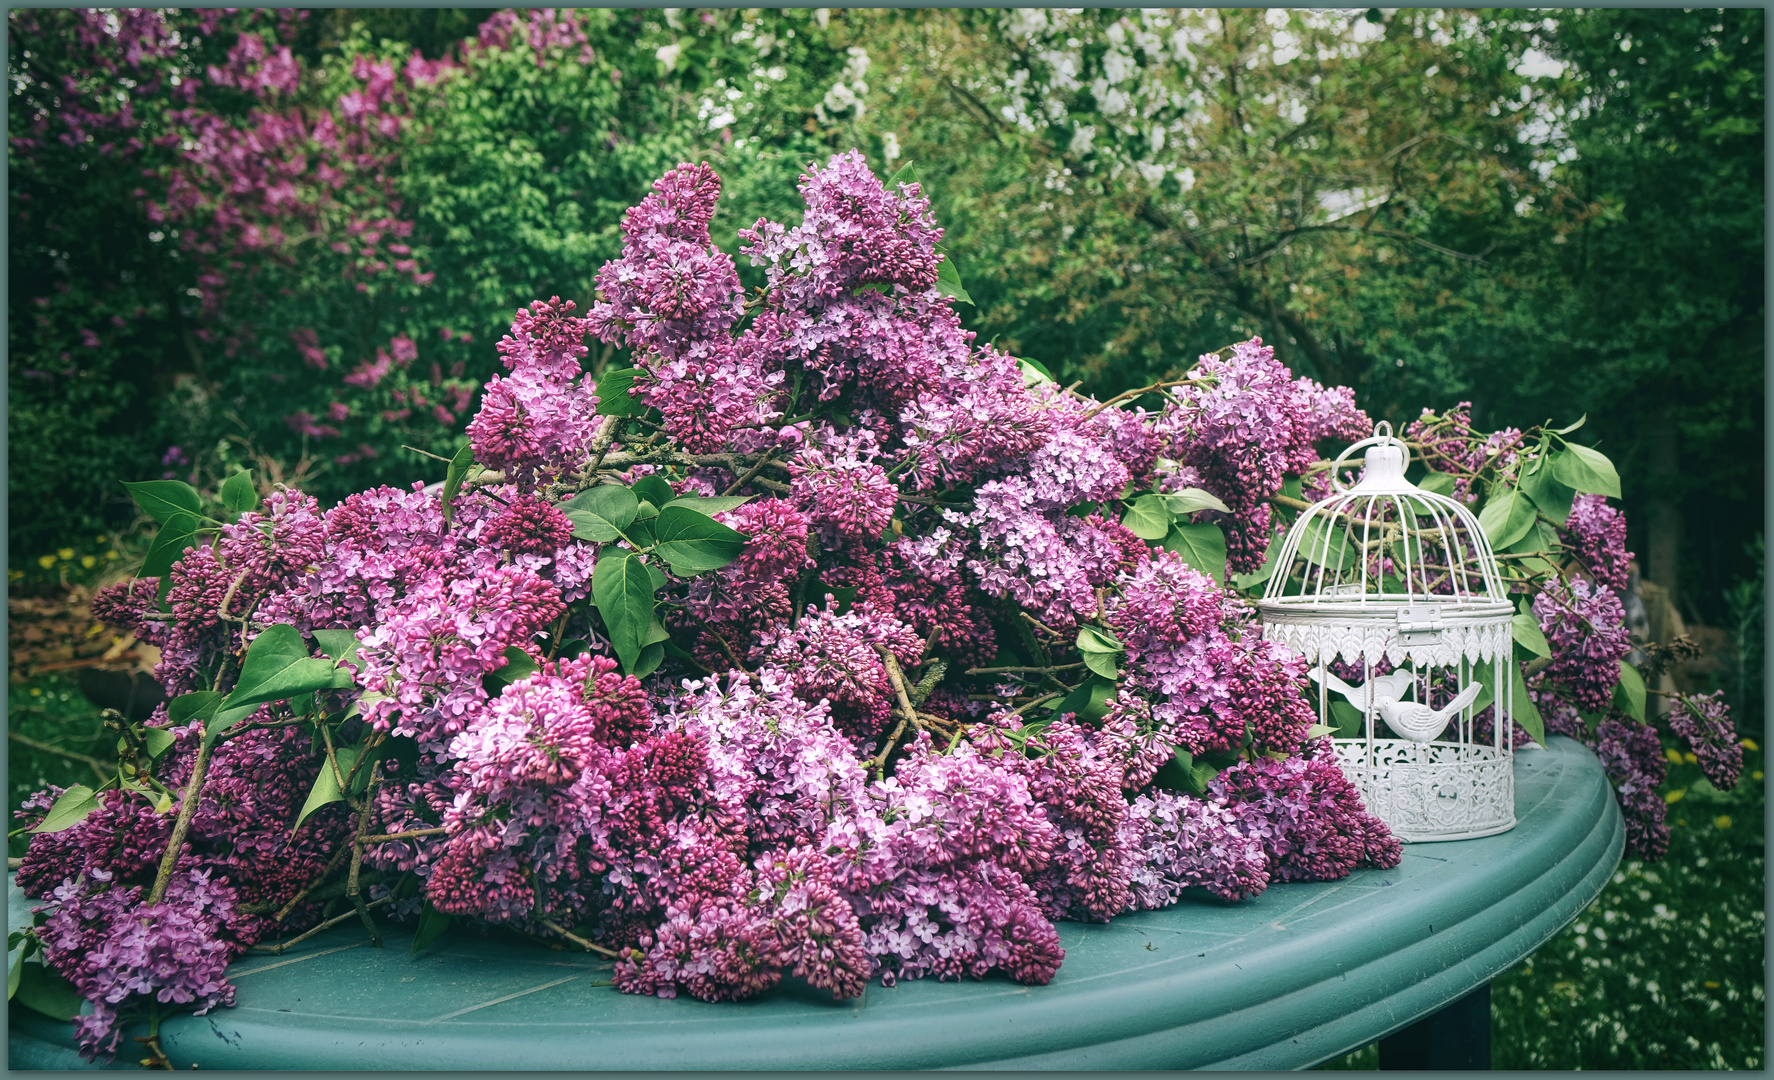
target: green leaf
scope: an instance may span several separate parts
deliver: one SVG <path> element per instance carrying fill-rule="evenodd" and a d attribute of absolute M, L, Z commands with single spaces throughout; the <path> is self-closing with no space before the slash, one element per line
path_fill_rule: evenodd
<path fill-rule="evenodd" d="M 1229 513 L 1229 508 L 1217 497 L 1201 488 L 1187 488 L 1182 491 L 1162 496 L 1165 504 L 1171 513 L 1179 517 L 1204 510 L 1212 510 Z"/>
<path fill-rule="evenodd" d="M 648 500 L 641 500 L 638 505 L 635 517 L 638 520 L 645 520 L 657 517 L 660 508 Z"/>
<path fill-rule="evenodd" d="M 48 834 L 61 832 L 80 823 L 99 807 L 94 790 L 80 783 L 67 788 L 56 800 L 42 822 L 27 831 L 36 834 Z"/>
<path fill-rule="evenodd" d="M 1533 656 L 1545 658 L 1551 657 L 1550 647 L 1536 617 L 1530 612 L 1518 612 L 1512 617 L 1511 632 L 1515 643 Z"/>
<path fill-rule="evenodd" d="M 1280 547 L 1285 541 L 1286 531 L 1278 531 L 1271 536 L 1266 550 L 1263 564 L 1254 573 L 1234 575 L 1233 580 L 1234 587 L 1239 591 L 1248 592 L 1269 580 L 1277 570 L 1276 559 Z"/>
<path fill-rule="evenodd" d="M 664 644 L 655 642 L 644 647 L 631 674 L 638 678 L 643 678 L 652 673 L 660 666 L 666 654 Z"/>
<path fill-rule="evenodd" d="M 811 585 L 809 591 L 814 603 L 819 603 L 828 595 L 836 602 L 836 614 L 848 614 L 856 596 L 860 590 L 858 586 L 829 586 L 816 579 Z"/>
<path fill-rule="evenodd" d="M 1208 786 L 1221 770 L 1206 761 L 1196 761 L 1185 749 L 1173 747 L 1173 758 L 1162 766 L 1154 777 L 1154 784 L 1174 790 L 1185 790 L 1197 795 L 1205 794 Z"/>
<path fill-rule="evenodd" d="M 1430 471 L 1415 485 L 1423 490 L 1432 493 L 1447 496 L 1451 496 L 1455 490 L 1456 479 L 1453 475 L 1434 471 Z"/>
<path fill-rule="evenodd" d="M 506 663 L 501 667 L 482 676 L 483 686 L 490 696 L 498 696 L 510 685 L 525 678 L 539 670 L 537 664 L 526 651 L 516 646 L 508 646 L 504 651 Z"/>
<path fill-rule="evenodd" d="M 168 706 L 169 727 L 174 728 L 182 728 L 195 719 L 207 720 L 214 716 L 223 699 L 224 695 L 214 691 L 193 691 L 173 699 Z"/>
<path fill-rule="evenodd" d="M 1614 705 L 1622 712 L 1641 722 L 1645 721 L 1646 686 L 1641 674 L 1631 665 L 1624 661 L 1619 661 L 1620 678 L 1614 693 Z"/>
<path fill-rule="evenodd" d="M 1094 676 L 1066 696 L 1051 703 L 1047 706 L 1056 716 L 1074 712 L 1081 723 L 1094 723 L 1106 713 L 1108 701 L 1115 693 L 1117 684 L 1112 680 Z"/>
<path fill-rule="evenodd" d="M 683 578 L 724 566 L 740 555 L 745 543 L 744 535 L 687 506 L 681 505 L 669 505 L 661 511 L 655 523 L 655 543 L 654 552 L 669 563 L 673 572 Z"/>
<path fill-rule="evenodd" d="M 913 166 L 913 162 L 908 160 L 897 169 L 887 180 L 885 186 L 888 191 L 897 194 L 897 186 L 901 184 L 910 184 L 919 183 L 919 178 Z"/>
<path fill-rule="evenodd" d="M 1337 695 L 1331 695 L 1329 705 L 1335 729 L 1335 737 L 1345 739 L 1360 738 L 1364 733 L 1364 717 L 1361 709 Z"/>
<path fill-rule="evenodd" d="M 411 954 L 415 955 L 427 947 L 450 927 L 452 920 L 451 916 L 442 913 L 433 908 L 429 902 L 425 900 L 411 947 Z"/>
<path fill-rule="evenodd" d="M 639 498 L 650 502 L 657 507 L 663 507 L 677 500 L 678 496 L 666 479 L 656 473 L 643 476 L 634 483 L 633 490 Z"/>
<path fill-rule="evenodd" d="M 225 509 L 236 514 L 256 509 L 261 501 L 253 481 L 253 470 L 244 470 L 236 473 L 223 484 L 220 490 L 220 497 Z"/>
<path fill-rule="evenodd" d="M 1544 721 L 1528 690 L 1525 680 L 1518 669 L 1512 683 L 1512 702 L 1511 713 L 1513 721 L 1527 731 L 1540 746 L 1545 746 Z"/>
<path fill-rule="evenodd" d="M 1122 524 L 1140 538 L 1149 541 L 1162 541 L 1169 533 L 1173 519 L 1173 515 L 1163 495 L 1147 494 L 1134 501 L 1122 518 Z"/>
<path fill-rule="evenodd" d="M 9 1000 L 16 996 L 21 980 L 22 971 L 28 950 L 22 942 L 9 942 Z M 15 933 L 10 938 L 16 938 L 20 936 Z"/>
<path fill-rule="evenodd" d="M 1124 650 L 1124 645 L 1109 632 L 1093 626 L 1080 626 L 1076 640 L 1076 647 L 1084 651 L 1109 652 L 1118 652 Z"/>
<path fill-rule="evenodd" d="M 596 393 L 599 400 L 596 410 L 597 415 L 610 416 L 633 416 L 645 411 L 645 405 L 631 394 L 636 377 L 641 373 L 635 368 L 605 370 L 597 382 Z"/>
<path fill-rule="evenodd" d="M 1534 504 L 1513 486 L 1493 490 L 1479 516 L 1479 522 L 1494 551 L 1502 551 L 1519 540 L 1531 530 L 1535 521 Z"/>
<path fill-rule="evenodd" d="M 287 624 L 276 624 L 261 632 L 248 648 L 236 686 L 221 706 L 225 713 L 243 707 L 287 698 L 306 692 L 339 687 L 341 674 L 330 661 L 311 657 L 299 631 Z M 350 685 L 349 677 L 345 676 L 344 685 Z"/>
<path fill-rule="evenodd" d="M 313 631 L 311 635 L 315 640 L 322 652 L 339 664 L 355 662 L 361 643 L 353 630 L 326 629 Z"/>
<path fill-rule="evenodd" d="M 1599 494 L 1615 498 L 1621 497 L 1619 477 L 1612 462 L 1603 454 L 1588 447 L 1568 443 L 1552 459 L 1553 472 L 1556 478 L 1576 491 Z"/>
<path fill-rule="evenodd" d="M 1111 635 L 1106 632 L 1087 625 L 1080 628 L 1075 642 L 1085 666 L 1097 675 L 1113 680 L 1119 677 L 1117 658 L 1125 647 Z"/>
<path fill-rule="evenodd" d="M 1223 532 L 1217 524 L 1174 524 L 1164 540 L 1163 547 L 1181 556 L 1188 565 L 1213 577 L 1217 583 L 1224 585 L 1226 578 L 1226 546 Z"/>
<path fill-rule="evenodd" d="M 636 667 L 653 621 L 654 603 L 654 584 L 646 565 L 630 551 L 605 553 L 595 564 L 593 578 L 593 597 L 625 672 L 632 673 Z"/>
<path fill-rule="evenodd" d="M 1057 381 L 1049 370 L 1037 361 L 1019 357 L 1018 362 L 1024 388 L 1032 388 L 1047 383 L 1053 383 Z"/>
<path fill-rule="evenodd" d="M 175 480 L 158 480 L 142 482 L 123 482 L 125 486 L 138 506 L 158 523 L 164 525 L 179 515 L 202 517 L 202 502 L 199 493 L 189 484 Z"/>
<path fill-rule="evenodd" d="M 183 513 L 173 515 L 155 535 L 140 571 L 140 577 L 157 577 L 159 581 L 158 597 L 164 599 L 171 585 L 169 569 L 194 542 L 199 530 L 198 518 Z"/>
<path fill-rule="evenodd" d="M 1554 433 L 1560 435 L 1566 435 L 1575 431 L 1582 427 L 1585 423 L 1587 418 L 1587 414 L 1583 414 L 1577 421 L 1566 427 L 1554 430 Z"/>
<path fill-rule="evenodd" d="M 463 446 L 454 454 L 447 468 L 445 481 L 440 496 L 442 513 L 446 524 L 452 520 L 453 502 L 458 495 L 469 471 L 474 464 L 472 443 Z"/>
<path fill-rule="evenodd" d="M 667 502 L 664 506 L 682 506 L 706 515 L 732 511 L 752 500 L 757 496 L 714 496 L 710 497 L 692 496 L 679 496 Z"/>
<path fill-rule="evenodd" d="M 1332 568 L 1349 568 L 1355 564 L 1355 545 L 1350 542 L 1347 528 L 1321 515 L 1313 515 L 1301 527 L 1301 537 L 1298 547 L 1298 555 L 1310 562 Z"/>
<path fill-rule="evenodd" d="M 1557 572 L 1556 567 L 1544 558 L 1532 553 L 1555 550 L 1558 539 L 1557 530 L 1546 522 L 1536 520 L 1534 527 L 1508 548 L 1502 550 L 1506 553 L 1533 556 L 1515 561 L 1519 567 L 1532 574 L 1550 575 Z"/>
<path fill-rule="evenodd" d="M 176 740 L 174 734 L 166 729 L 150 727 L 143 729 L 143 741 L 151 759 L 157 759 L 175 744 Z"/>
<path fill-rule="evenodd" d="M 34 961 L 23 963 L 14 1000 L 50 1018 L 61 1021 L 70 1021 L 77 1015 L 84 1000 L 74 986 L 58 973 L 41 963 Z"/>
<path fill-rule="evenodd" d="M 947 296 L 970 305 L 974 303 L 962 285 L 961 280 L 952 259 L 945 254 L 938 268 L 936 288 L 940 295 Z"/>
<path fill-rule="evenodd" d="M 608 543 L 619 539 L 635 519 L 639 508 L 639 500 L 634 490 L 620 485 L 600 485 L 579 493 L 558 507 L 573 525 L 575 538 L 596 543 Z"/>
<path fill-rule="evenodd" d="M 323 760 L 319 773 L 292 829 L 292 835 L 312 813 L 329 804 L 344 799 L 331 762 Z M 349 777 L 362 751 L 361 747 L 337 747 L 333 753 L 337 761 L 339 774 Z"/>
<path fill-rule="evenodd" d="M 1098 675 L 1111 680 L 1118 679 L 1120 673 L 1115 659 L 1118 654 L 1092 651 L 1083 651 L 1081 655 L 1083 663 L 1089 670 Z"/>
<path fill-rule="evenodd" d="M 1576 491 L 1557 478 L 1552 467 L 1544 466 L 1524 476 L 1521 482 L 1521 489 L 1533 502 L 1536 507 L 1560 526 L 1566 523 Z"/>

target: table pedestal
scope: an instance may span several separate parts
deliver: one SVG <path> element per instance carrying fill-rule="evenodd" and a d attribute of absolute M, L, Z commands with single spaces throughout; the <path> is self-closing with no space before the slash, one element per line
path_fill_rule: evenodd
<path fill-rule="evenodd" d="M 590 956 L 500 944 L 452 933 L 414 957 L 402 932 L 385 933 L 386 948 L 370 948 L 361 927 L 345 925 L 280 956 L 247 955 L 231 966 L 238 1006 L 163 1022 L 161 1042 L 175 1067 L 211 1069 L 895 1069 L 955 1067 L 1035 1069 L 1285 1069 L 1311 1066 L 1373 1043 L 1403 1047 L 1426 1016 L 1433 1034 L 1465 1013 L 1441 1013 L 1538 948 L 1589 903 L 1611 876 L 1625 835 L 1611 789 L 1596 759 L 1578 743 L 1554 737 L 1548 749 L 1516 756 L 1517 828 L 1477 840 L 1407 845 L 1401 865 L 1328 883 L 1278 885 L 1239 905 L 1189 899 L 1169 909 L 1123 916 L 1106 925 L 1058 924 L 1066 961 L 1050 986 L 1028 988 L 997 977 L 983 982 L 906 981 L 842 1003 L 808 987 L 786 984 L 756 1000 L 718 1004 L 628 996 L 609 987 L 609 964 Z M 70 1027 L 15 1006 L 9 1049 L 13 1069 L 78 1068 Z M 28 908 L 14 892 L 11 918 L 28 919 Z"/>

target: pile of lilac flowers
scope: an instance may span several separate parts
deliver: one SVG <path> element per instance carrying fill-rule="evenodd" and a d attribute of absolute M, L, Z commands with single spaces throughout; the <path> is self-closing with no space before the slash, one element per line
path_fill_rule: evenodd
<path fill-rule="evenodd" d="M 45 961 L 94 1005 L 78 1032 L 89 1057 L 115 1052 L 126 1021 L 167 1007 L 230 1004 L 226 961 L 346 921 L 409 920 L 424 943 L 453 920 L 608 954 L 623 992 L 742 999 L 793 977 L 843 998 L 907 977 L 1053 979 L 1063 960 L 1055 919 L 1100 920 L 1193 896 L 1235 902 L 1280 881 L 1322 881 L 1398 862 L 1401 849 L 1340 772 L 1305 697 L 1302 661 L 1269 642 L 1225 576 L 1262 564 L 1283 483 L 1372 427 L 1348 393 L 1294 378 L 1257 339 L 1210 356 L 1183 378 L 1104 402 L 1073 392 L 961 329 L 929 205 L 915 182 L 882 183 L 853 151 L 802 177 L 807 214 L 796 227 L 761 221 L 739 234 L 765 285 L 750 296 L 708 232 L 721 185 L 706 165 L 674 169 L 624 218 L 625 255 L 602 268 L 588 313 L 554 299 L 519 312 L 445 484 L 361 492 L 328 509 L 294 490 L 258 496 L 231 480 L 216 507 L 173 480 L 135 486 L 163 527 L 145 576 L 95 599 L 94 613 L 160 647 L 170 704 L 133 730 L 114 787 L 43 792 L 23 814 L 38 829 L 17 882 L 45 904 L 38 936 Z M 1616 643 L 1588 580 L 1535 603 L 1560 658 L 1545 674 L 1593 697 Z M 630 351 L 634 367 L 590 374 L 581 367 L 590 337 Z M 1605 505 L 1570 519 L 1586 544 L 1618 545 Z M 1695 713 L 1698 736 L 1724 746 L 1716 715 Z M 1224 558 L 1203 559 L 1199 537 L 1222 537 Z"/>

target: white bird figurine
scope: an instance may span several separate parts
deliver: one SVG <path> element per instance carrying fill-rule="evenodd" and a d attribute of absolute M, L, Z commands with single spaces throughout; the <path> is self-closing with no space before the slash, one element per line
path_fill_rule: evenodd
<path fill-rule="evenodd" d="M 1403 701 L 1403 696 L 1415 688 L 1415 676 L 1409 672 L 1398 672 L 1372 678 L 1361 687 L 1352 687 L 1331 673 L 1314 670 L 1309 673 L 1315 679 L 1321 679 L 1327 687 L 1343 695 L 1358 707 L 1375 710 L 1393 731 L 1414 742 L 1427 743 L 1439 736 L 1454 717 L 1479 695 L 1483 686 L 1478 683 L 1468 684 L 1444 707 L 1436 709 L 1424 704 Z"/>

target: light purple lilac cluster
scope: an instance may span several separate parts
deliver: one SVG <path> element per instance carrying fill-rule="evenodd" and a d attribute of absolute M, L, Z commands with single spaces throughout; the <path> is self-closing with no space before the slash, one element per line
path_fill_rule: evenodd
<path fill-rule="evenodd" d="M 1372 433 L 1372 422 L 1357 406 L 1349 388 L 1326 388 L 1307 378 L 1296 379 L 1259 337 L 1233 346 L 1230 358 L 1206 354 L 1189 374 L 1192 383 L 1178 389 L 1156 425 L 1168 457 L 1180 467 L 1170 473 L 1174 487 L 1202 487 L 1221 499 L 1229 512 L 1201 511 L 1198 519 L 1219 522 L 1225 530 L 1229 566 L 1236 572 L 1248 573 L 1260 567 L 1274 528 L 1269 500 L 1279 494 L 1286 474 L 1298 474 L 1319 457 L 1315 445 L 1324 440 L 1356 441 Z"/>
<path fill-rule="evenodd" d="M 18 880 L 82 937 L 45 941 L 48 961 L 108 1002 L 82 1037 L 100 1055 L 149 993 L 188 1005 L 228 1000 L 220 966 L 243 948 L 335 917 L 353 829 L 394 838 L 365 844 L 359 872 L 379 912 L 409 919 L 424 912 L 613 951 L 620 990 L 712 1000 L 750 997 L 790 975 L 847 998 L 872 979 L 1008 977 L 1046 983 L 1064 960 L 1054 923 L 1170 904 L 1190 889 L 1231 902 L 1279 880 L 1322 880 L 1397 861 L 1398 849 L 1306 735 L 1311 719 L 1300 662 L 1258 634 L 1251 609 L 1198 567 L 1120 524 L 1131 492 L 1191 477 L 1227 501 L 1237 569 L 1267 542 L 1267 496 L 1313 459 L 1317 440 L 1366 434 L 1351 395 L 1291 377 L 1257 341 L 1200 366 L 1163 412 L 1103 403 L 1030 379 L 1015 357 L 973 342 L 939 283 L 941 232 L 917 183 L 884 185 L 850 152 L 802 177 L 807 213 L 795 227 L 760 221 L 741 237 L 766 286 L 749 304 L 709 232 L 720 183 L 708 166 L 679 166 L 625 217 L 623 256 L 603 267 L 588 315 L 554 299 L 519 311 L 467 436 L 479 469 L 461 491 L 377 488 L 328 507 L 282 491 L 176 561 L 163 619 L 152 579 L 107 590 L 93 610 L 164 650 L 158 675 L 174 694 L 231 690 L 244 648 L 277 623 L 339 651 L 337 630 L 356 642 L 340 666 L 352 685 L 263 706 L 220 738 L 201 784 L 191 784 L 203 723 L 153 719 L 175 742 L 150 768 L 159 784 L 201 788 L 163 914 L 134 912 L 169 842 L 169 817 L 142 794 L 112 791 L 75 827 L 34 838 Z M 580 365 L 590 335 L 631 351 L 637 403 L 604 402 Z M 345 796 L 296 821 L 327 762 L 326 741 L 355 764 Z M 646 661 L 618 648 L 616 611 L 648 597 Z M 1080 631 L 1119 647 L 1113 681 L 1078 659 Z M 1219 775 L 1189 795 L 1164 771 L 1178 752 Z M 94 951 L 129 918 L 154 941 Z M 144 948 L 182 958 L 138 979 Z M 591 520 L 581 494 L 615 517 Z"/>

